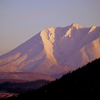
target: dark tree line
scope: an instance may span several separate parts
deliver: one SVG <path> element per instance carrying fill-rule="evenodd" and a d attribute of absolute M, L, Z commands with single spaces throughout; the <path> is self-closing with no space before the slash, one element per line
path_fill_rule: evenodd
<path fill-rule="evenodd" d="M 0 84 L 0 91 L 2 91 L 14 93 L 24 93 L 30 90 L 31 90 L 35 89 L 34 90 L 38 89 L 38 88 L 43 86 L 47 84 L 48 82 L 49 84 L 49 81 L 43 80 L 36 80 L 38 81 L 27 82 L 17 83 L 13 82 L 15 83 L 7 82 L 6 82 L 2 84 Z"/>

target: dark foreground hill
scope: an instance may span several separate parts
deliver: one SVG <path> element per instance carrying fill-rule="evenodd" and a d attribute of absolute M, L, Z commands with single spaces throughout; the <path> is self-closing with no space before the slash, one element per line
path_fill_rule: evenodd
<path fill-rule="evenodd" d="M 58 80 L 55 81 L 41 88 L 36 90 L 37 91 L 30 91 L 24 94 L 19 95 L 17 98 L 13 97 L 11 98 L 6 99 L 8 100 L 25 100 L 23 99 L 30 100 L 59 100 L 57 99 L 62 100 L 67 100 L 72 99 L 70 100 L 76 99 L 74 100 L 79 99 L 89 99 L 87 100 L 94 99 L 100 99 L 100 77 L 99 79 L 100 75 L 100 59 L 96 60 L 91 63 L 86 64 L 88 65 L 82 67 L 82 68 L 77 69 L 77 70 L 70 73 L 70 72 Z"/>
<path fill-rule="evenodd" d="M 13 83 L 9 82 L 6 82 L 2 84 L 0 84 L 0 91 L 3 92 L 14 93 L 18 93 L 18 94 L 27 92 L 27 91 L 31 90 L 35 90 L 47 84 L 48 83 L 50 83 L 50 81 L 42 80 L 33 81 L 29 82 L 24 82 L 22 79 L 21 82 L 18 80 L 20 82 L 16 83 L 18 82 L 11 82 Z M 8 81 L 9 81 L 9 80 L 8 79 Z M 16 79 L 16 81 L 17 81 L 17 80 Z"/>

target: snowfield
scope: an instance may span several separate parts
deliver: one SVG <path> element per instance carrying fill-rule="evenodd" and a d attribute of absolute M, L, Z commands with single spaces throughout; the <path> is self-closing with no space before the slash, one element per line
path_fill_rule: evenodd
<path fill-rule="evenodd" d="M 87 28 L 75 23 L 71 25 L 66 27 L 53 27 L 45 29 L 27 41 L 13 50 L 1 56 L 0 57 L 0 72 L 35 72 L 42 73 L 55 76 L 56 73 L 56 75 L 61 73 L 63 74 L 67 72 L 82 66 L 93 60 L 100 57 L 100 27 L 94 26 Z"/>

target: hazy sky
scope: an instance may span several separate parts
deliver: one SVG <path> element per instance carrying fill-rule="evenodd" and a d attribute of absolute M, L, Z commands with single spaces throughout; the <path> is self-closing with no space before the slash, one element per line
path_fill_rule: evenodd
<path fill-rule="evenodd" d="M 90 27 L 95 25 L 96 26 L 100 26 L 100 0 L 0 0 L 0 55 L 1 55 L 13 49 L 29 39 L 42 30 L 49 27 L 65 27 L 72 24 L 72 23 L 76 23 L 83 26 Z"/>

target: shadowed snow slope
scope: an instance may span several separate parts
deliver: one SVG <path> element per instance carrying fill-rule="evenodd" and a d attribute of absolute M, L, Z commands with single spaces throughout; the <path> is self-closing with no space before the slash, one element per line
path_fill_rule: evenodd
<path fill-rule="evenodd" d="M 95 59 L 100 57 L 100 27 L 92 26 L 94 27 L 87 28 L 74 23 L 74 24 L 71 25 L 63 28 L 61 27 L 53 27 L 45 29 L 27 41 L 18 47 L 11 51 L 1 56 L 0 57 L 0 72 L 37 72 L 51 75 L 63 73 L 67 72 L 82 66 Z"/>

